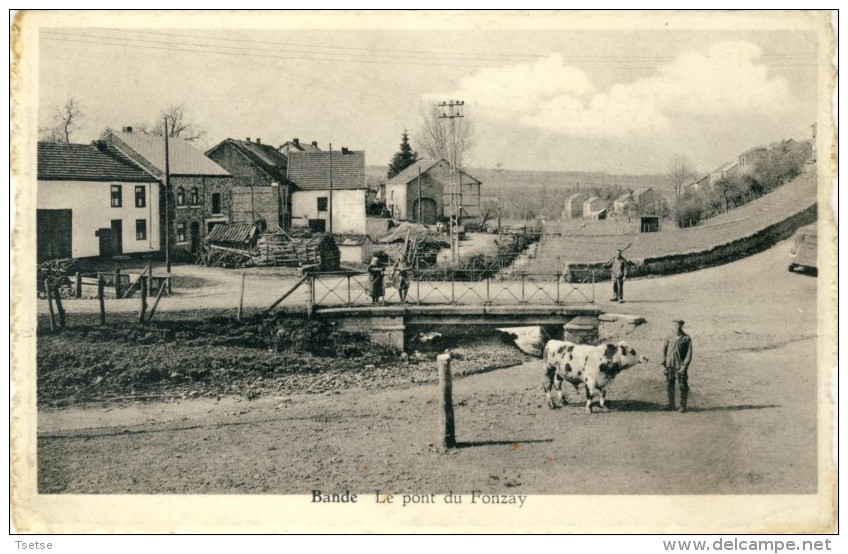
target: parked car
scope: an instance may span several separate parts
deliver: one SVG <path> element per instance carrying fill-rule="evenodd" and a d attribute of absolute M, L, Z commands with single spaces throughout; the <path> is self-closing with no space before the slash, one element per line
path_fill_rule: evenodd
<path fill-rule="evenodd" d="M 794 271 L 798 269 L 807 270 L 813 272 L 817 272 L 817 224 L 812 224 L 801 228 L 795 233 L 792 248 L 790 252 L 792 259 L 788 267 L 789 271 Z"/>

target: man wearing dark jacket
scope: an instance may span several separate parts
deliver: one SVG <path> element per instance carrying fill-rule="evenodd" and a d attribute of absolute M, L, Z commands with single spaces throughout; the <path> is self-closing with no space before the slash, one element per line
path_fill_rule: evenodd
<path fill-rule="evenodd" d="M 688 369 L 692 359 L 692 340 L 683 330 L 684 320 L 675 318 L 674 323 L 675 331 L 673 335 L 665 340 L 663 346 L 663 365 L 667 383 L 668 404 L 665 409 L 670 411 L 675 409 L 675 380 L 679 381 L 680 395 L 680 407 L 678 411 L 682 413 L 686 411 L 689 390 L 688 381 Z"/>

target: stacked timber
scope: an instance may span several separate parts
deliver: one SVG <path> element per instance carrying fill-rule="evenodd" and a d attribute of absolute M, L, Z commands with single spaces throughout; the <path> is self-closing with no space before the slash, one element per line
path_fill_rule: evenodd
<path fill-rule="evenodd" d="M 316 233 L 297 237 L 293 237 L 282 231 L 278 230 L 260 235 L 256 247 L 256 254 L 258 265 L 291 266 L 295 267 L 306 266 L 315 266 L 320 271 L 335 271 L 339 269 L 340 259 L 340 252 L 332 236 L 324 233 Z"/>

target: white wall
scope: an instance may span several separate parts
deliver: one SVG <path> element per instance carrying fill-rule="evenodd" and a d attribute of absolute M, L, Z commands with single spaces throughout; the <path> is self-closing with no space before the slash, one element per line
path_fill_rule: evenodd
<path fill-rule="evenodd" d="M 408 184 L 386 184 L 386 205 L 392 214 L 393 218 L 404 220 L 408 219 L 407 213 L 407 196 Z"/>
<path fill-rule="evenodd" d="M 333 234 L 367 234 L 365 200 L 365 188 L 355 190 L 333 190 Z M 318 197 L 329 197 L 329 190 L 322 190 L 318 191 L 295 191 L 292 195 L 292 226 L 307 227 L 309 219 L 328 219 L 328 212 L 318 212 L 317 203 Z M 329 231 L 329 224 L 326 229 Z"/>
<path fill-rule="evenodd" d="M 94 182 L 76 181 L 38 181 L 37 200 L 37 209 L 72 209 L 72 257 L 87 257 L 99 255 L 99 238 L 94 233 L 100 228 L 111 228 L 111 220 L 122 219 L 122 244 L 124 253 L 143 253 L 159 251 L 159 183 Z M 111 207 L 111 185 L 122 185 L 122 207 L 116 208 Z M 146 204 L 143 208 L 135 208 L 135 186 L 145 186 Z M 147 221 L 147 240 L 136 240 L 136 219 L 143 219 Z"/>

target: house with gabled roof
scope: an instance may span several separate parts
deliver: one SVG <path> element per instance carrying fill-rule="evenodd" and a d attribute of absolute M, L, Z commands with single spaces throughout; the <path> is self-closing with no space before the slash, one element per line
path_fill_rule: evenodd
<path fill-rule="evenodd" d="M 292 226 L 308 227 L 314 231 L 361 235 L 367 233 L 366 220 L 366 198 L 367 192 L 365 170 L 365 156 L 363 151 L 356 151 L 343 148 L 339 151 L 292 152 L 288 155 L 287 178 L 293 185 L 291 219 Z"/>
<path fill-rule="evenodd" d="M 579 192 L 569 195 L 564 202 L 564 208 L 562 216 L 562 219 L 578 219 L 582 218 L 583 208 L 583 203 L 590 197 L 585 193 Z"/>
<path fill-rule="evenodd" d="M 278 227 L 288 229 L 291 223 L 291 195 L 293 188 L 287 177 L 288 158 L 271 145 L 263 144 L 260 138 L 241 140 L 228 138 L 206 151 L 206 156 L 231 173 L 233 178 L 232 222 L 256 224 L 263 228 Z"/>
<path fill-rule="evenodd" d="M 450 217 L 451 203 L 451 166 L 446 160 L 418 160 L 386 183 L 386 205 L 395 219 L 413 221 L 429 225 Z M 482 219 L 480 190 L 481 182 L 464 171 L 458 170 L 457 187 L 454 191 L 460 224 L 465 225 L 480 223 Z"/>
<path fill-rule="evenodd" d="M 277 151 L 287 157 L 291 152 L 320 152 L 321 150 L 318 145 L 318 141 L 312 141 L 311 143 L 301 142 L 299 138 L 294 138 L 290 141 L 287 141 L 278 147 Z"/>
<path fill-rule="evenodd" d="M 189 142 L 176 138 L 170 138 L 168 159 L 170 187 L 168 193 L 168 203 L 169 239 L 173 249 L 193 252 L 197 250 L 215 225 L 230 222 L 232 214 L 232 177 L 230 173 L 211 159 Z M 117 149 L 163 183 L 165 176 L 165 138 L 158 136 L 134 133 L 132 127 L 124 127 L 121 132 L 111 131 L 103 138 L 106 142 Z"/>
<path fill-rule="evenodd" d="M 37 216 L 36 225 L 38 261 L 60 258 L 110 257 L 128 255 L 154 254 L 160 252 L 160 181 L 107 142 L 98 141 L 88 144 L 37 143 Z"/>

